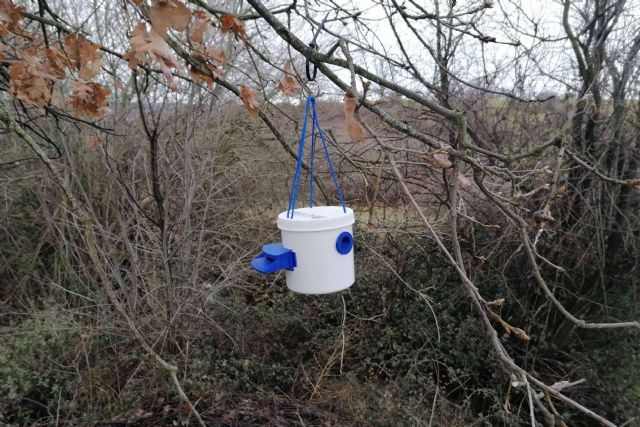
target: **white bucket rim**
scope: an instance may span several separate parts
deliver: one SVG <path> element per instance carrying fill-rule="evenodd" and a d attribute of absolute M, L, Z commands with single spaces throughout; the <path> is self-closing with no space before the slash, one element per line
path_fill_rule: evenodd
<path fill-rule="evenodd" d="M 355 217 L 352 209 L 346 207 L 346 213 L 342 206 L 314 206 L 313 208 L 309 207 L 305 207 L 296 209 L 292 218 L 287 218 L 287 211 L 280 213 L 277 220 L 277 225 L 280 230 L 305 232 L 324 231 L 337 229 L 352 225 L 355 221 Z"/>

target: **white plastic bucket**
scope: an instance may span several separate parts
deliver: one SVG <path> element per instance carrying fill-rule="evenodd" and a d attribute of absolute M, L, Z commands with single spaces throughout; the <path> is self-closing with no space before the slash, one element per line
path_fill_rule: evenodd
<path fill-rule="evenodd" d="M 296 258 L 296 267 L 292 270 L 285 270 L 287 287 L 292 291 L 305 294 L 324 294 L 340 291 L 350 287 L 355 282 L 353 239 L 352 235 L 355 219 L 352 209 L 346 208 L 346 213 L 341 206 L 320 206 L 296 209 L 292 218 L 287 218 L 287 212 L 283 212 L 278 216 L 277 225 L 281 232 L 283 246 L 294 251 Z"/>

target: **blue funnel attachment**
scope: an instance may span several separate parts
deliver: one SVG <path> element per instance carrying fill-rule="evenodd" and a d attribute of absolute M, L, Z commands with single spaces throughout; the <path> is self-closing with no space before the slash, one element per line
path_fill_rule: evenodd
<path fill-rule="evenodd" d="M 273 243 L 264 245 L 260 254 L 252 260 L 251 264 L 254 269 L 263 274 L 271 273 L 283 269 L 293 270 L 297 266 L 295 253 L 291 250 L 283 247 L 281 243 Z"/>

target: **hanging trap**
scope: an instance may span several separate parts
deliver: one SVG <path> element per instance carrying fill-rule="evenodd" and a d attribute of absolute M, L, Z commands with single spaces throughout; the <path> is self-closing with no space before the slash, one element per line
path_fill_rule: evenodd
<path fill-rule="evenodd" d="M 314 96 L 309 96 L 307 100 L 305 114 L 298 152 L 298 158 L 290 194 L 288 209 L 278 215 L 277 225 L 281 232 L 281 242 L 264 245 L 260 254 L 252 260 L 252 266 L 258 271 L 265 274 L 285 270 L 287 288 L 295 292 L 305 294 L 324 294 L 336 292 L 349 288 L 355 281 L 353 226 L 355 219 L 352 209 L 347 208 L 331 161 L 324 133 L 318 121 Z M 316 133 L 319 135 L 341 206 L 313 206 L 313 196 L 314 156 L 316 137 Z M 312 125 L 309 169 L 310 175 L 309 207 L 296 208 L 297 200 L 302 174 L 302 163 L 308 120 L 310 111 Z"/>

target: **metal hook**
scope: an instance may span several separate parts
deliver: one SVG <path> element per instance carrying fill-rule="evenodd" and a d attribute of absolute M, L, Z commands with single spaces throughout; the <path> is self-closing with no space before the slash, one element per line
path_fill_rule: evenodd
<path fill-rule="evenodd" d="M 307 89 L 311 95 L 318 96 L 320 92 L 320 87 L 316 80 L 317 71 L 317 67 L 316 63 L 311 60 L 314 51 L 317 51 L 315 46 L 312 42 L 308 48 L 306 54 L 306 75 L 309 83 L 315 83 L 315 94 L 312 94 L 310 89 Z M 328 51 L 327 55 L 330 57 L 340 44 L 336 42 L 333 47 Z M 313 74 L 310 73 L 311 63 L 313 63 Z"/>
<path fill-rule="evenodd" d="M 312 60 L 313 55 L 317 50 L 317 39 L 324 26 L 328 19 L 330 12 L 327 13 L 315 32 L 311 42 L 310 42 L 306 51 L 306 76 L 309 82 L 315 81 L 317 74 L 317 64 Z M 313 64 L 313 72 L 311 72 L 311 64 Z"/>
<path fill-rule="evenodd" d="M 308 95 L 312 96 L 315 98 L 319 97 L 320 91 L 320 86 L 318 82 L 314 80 L 310 80 L 305 86 L 305 88 L 308 93 Z"/>
<path fill-rule="evenodd" d="M 316 46 L 314 42 L 309 44 L 306 53 L 306 76 L 309 82 L 314 82 L 317 74 L 317 67 L 315 63 L 312 59 L 313 54 L 316 50 Z M 311 64 L 313 64 L 313 74 L 310 70 L 311 68 Z"/>

